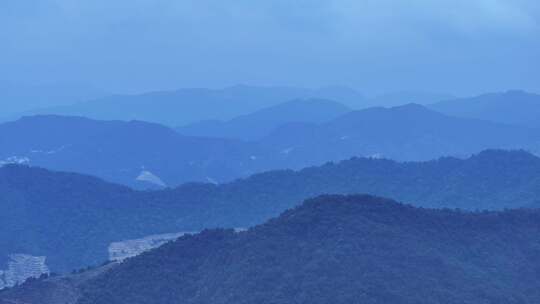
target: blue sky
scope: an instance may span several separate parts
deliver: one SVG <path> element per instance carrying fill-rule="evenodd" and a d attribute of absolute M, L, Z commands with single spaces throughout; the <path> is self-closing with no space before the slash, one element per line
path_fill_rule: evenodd
<path fill-rule="evenodd" d="M 540 5 L 538 0 L 313 0 L 218 0 L 2 0 L 0 4 L 0 81 L 20 83 L 56 83 L 75 82 L 118 93 L 187 87 L 221 87 L 240 83 L 258 85 L 289 85 L 311 87 L 330 85 L 347 85 L 369 94 L 400 90 L 434 91 L 464 95 L 518 88 L 540 92 Z"/>

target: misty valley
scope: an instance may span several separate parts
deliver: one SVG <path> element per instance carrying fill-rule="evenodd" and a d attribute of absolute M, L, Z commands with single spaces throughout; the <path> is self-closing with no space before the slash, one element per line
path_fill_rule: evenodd
<path fill-rule="evenodd" d="M 533 0 L 465 1 L 380 0 L 246 1 L 145 0 L 139 1 L 6 0 L 0 3 L 0 304 L 540 304 L 540 29 L 540 7 Z"/>

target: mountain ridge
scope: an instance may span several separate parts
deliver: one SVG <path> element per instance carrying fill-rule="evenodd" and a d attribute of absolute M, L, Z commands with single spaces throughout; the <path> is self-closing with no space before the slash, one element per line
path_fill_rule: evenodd
<path fill-rule="evenodd" d="M 390 108 L 377 107 L 354 111 L 322 124 L 291 124 L 282 126 L 261 141 L 263 145 L 285 151 L 281 156 L 283 162 L 293 164 L 324 163 L 324 161 L 345 159 L 356 156 L 368 156 L 377 155 L 402 161 L 415 161 L 433 159 L 443 156 L 467 156 L 486 149 L 528 149 L 534 152 L 540 151 L 540 131 L 524 127 L 512 126 L 479 120 L 451 117 L 417 104 L 409 104 Z"/>
<path fill-rule="evenodd" d="M 450 115 L 480 119 L 513 125 L 520 125 L 535 128 L 540 128 L 540 95 L 519 90 L 511 90 L 505 92 L 484 94 L 469 98 L 453 99 L 448 100 L 429 105 L 431 109 Z"/>
<path fill-rule="evenodd" d="M 221 227 L 236 228 L 257 225 L 308 198 L 324 194 L 343 194 L 366 193 L 386 197 L 428 208 L 459 208 L 469 210 L 499 210 L 507 208 L 535 208 L 540 206 L 540 158 L 522 151 L 507 152 L 494 150 L 481 153 L 468 159 L 447 158 L 426 162 L 398 162 L 382 159 L 359 158 L 298 170 L 282 170 L 263 173 L 224 184 L 187 183 L 175 188 L 150 191 L 136 191 L 124 186 L 112 184 L 91 176 L 51 171 L 44 169 L 15 165 L 0 168 L 0 219 L 4 227 L 0 232 L 0 261 L 11 253 L 23 253 L 35 256 L 46 256 L 49 268 L 55 272 L 66 272 L 88 265 L 96 265 L 108 258 L 108 245 L 113 242 L 142 238 L 146 236 L 187 231 L 199 231 L 205 228 Z"/>
<path fill-rule="evenodd" d="M 172 127 L 178 126 L 204 120 L 226 120 L 284 102 L 296 99 L 315 98 L 332 99 L 352 105 L 364 103 L 364 97 L 359 93 L 349 88 L 333 87 L 310 89 L 295 87 L 272 87 L 237 85 L 220 89 L 189 88 L 165 91 L 158 91 L 127 95 L 114 95 L 69 106 L 40 109 L 33 111 L 26 112 L 26 114 L 47 114 L 80 115 L 95 119 L 108 120 L 116 119 L 125 120 L 135 119 L 159 123 Z"/>
<path fill-rule="evenodd" d="M 209 138 L 184 136 L 163 125 L 135 120 L 129 121 L 101 121 L 80 117 L 49 115 L 24 117 L 16 121 L 0 124 L 0 160 L 12 158 L 25 159 L 31 164 L 58 170 L 79 172 L 98 176 L 113 182 L 121 183 L 135 187 L 150 187 L 154 185 L 137 181 L 137 176 L 146 171 L 155 174 L 168 185 L 175 185 L 188 181 L 205 181 L 209 177 L 220 182 L 233 179 L 257 171 L 258 164 L 251 161 L 251 155 L 265 155 L 256 144 L 230 139 Z"/>
<path fill-rule="evenodd" d="M 351 110 L 344 105 L 335 101 L 320 99 L 297 99 L 259 110 L 252 113 L 239 116 L 227 121 L 204 121 L 177 128 L 175 129 L 183 134 L 195 136 L 203 136 L 233 138 L 247 140 L 257 140 L 263 137 L 281 125 L 294 122 L 318 123 L 330 120 Z"/>
<path fill-rule="evenodd" d="M 316 303 L 348 303 L 359 300 L 370 303 L 397 303 L 402 304 L 423 303 L 535 303 L 540 297 L 537 287 L 540 282 L 537 273 L 540 262 L 537 257 L 540 226 L 538 210 L 512 210 L 492 212 L 471 212 L 417 208 L 389 199 L 367 195 L 324 195 L 309 200 L 269 221 L 240 233 L 224 229 L 205 230 L 200 233 L 181 237 L 177 240 L 110 267 L 78 285 L 70 283 L 70 276 L 60 278 L 70 285 L 67 304 L 123 303 L 144 304 L 157 303 L 290 303 L 290 301 Z M 29 304 L 56 304 L 41 301 L 49 294 L 66 287 L 54 282 L 55 278 L 30 282 L 14 289 L 0 292 L 0 301 L 23 301 Z"/>

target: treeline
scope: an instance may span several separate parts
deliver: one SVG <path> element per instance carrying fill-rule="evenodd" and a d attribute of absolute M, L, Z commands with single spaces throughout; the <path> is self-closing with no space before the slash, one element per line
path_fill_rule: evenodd
<path fill-rule="evenodd" d="M 174 189 L 158 191 L 136 191 L 79 174 L 53 172 L 42 169 L 16 166 L 8 166 L 0 169 L 0 219 L 4 227 L 0 231 L 0 257 L 15 252 L 23 252 L 38 256 L 47 256 L 47 262 L 52 271 L 65 273 L 88 265 L 96 265 L 107 259 L 107 247 L 111 242 L 142 237 L 153 234 L 187 231 L 199 231 L 205 228 L 219 227 L 240 228 L 259 224 L 306 199 L 322 194 L 343 194 L 366 193 L 392 198 L 418 206 L 440 208 L 457 208 L 473 210 L 515 208 L 538 206 L 540 194 L 540 159 L 525 152 L 487 151 L 468 159 L 443 158 L 435 161 L 403 163 L 380 159 L 358 158 L 297 171 L 272 171 L 223 185 L 201 184 L 186 184 Z"/>

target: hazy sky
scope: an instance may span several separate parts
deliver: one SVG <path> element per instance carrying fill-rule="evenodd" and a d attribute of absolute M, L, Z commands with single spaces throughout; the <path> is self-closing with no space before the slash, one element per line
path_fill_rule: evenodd
<path fill-rule="evenodd" d="M 328 85 L 347 85 L 369 94 L 402 89 L 445 92 L 461 95 L 517 88 L 540 92 L 540 0 L 232 0 L 0 0 L 0 82 L 53 83 L 76 82 L 114 92 L 136 92 L 157 89 L 188 87 L 218 87 L 241 83 L 259 85 L 292 85 L 312 87 Z"/>

